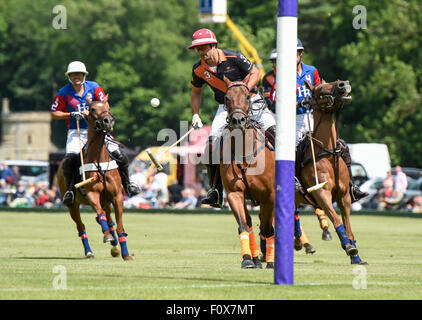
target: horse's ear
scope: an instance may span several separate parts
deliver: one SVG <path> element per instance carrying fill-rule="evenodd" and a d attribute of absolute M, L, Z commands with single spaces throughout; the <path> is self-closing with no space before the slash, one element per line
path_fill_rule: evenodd
<path fill-rule="evenodd" d="M 93 101 L 90 96 L 91 95 L 87 95 L 87 98 L 86 99 L 88 103 L 88 105 L 90 105 L 94 102 Z"/>
<path fill-rule="evenodd" d="M 305 85 L 307 88 L 308 89 L 312 92 L 314 87 L 313 85 L 312 85 L 306 81 L 304 81 Z"/>
<path fill-rule="evenodd" d="M 104 102 L 108 102 L 109 96 L 109 94 L 107 93 L 103 101 Z"/>

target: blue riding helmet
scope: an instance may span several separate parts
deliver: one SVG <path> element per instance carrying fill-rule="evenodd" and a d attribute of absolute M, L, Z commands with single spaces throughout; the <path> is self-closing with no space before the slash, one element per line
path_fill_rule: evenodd
<path fill-rule="evenodd" d="M 297 40 L 297 50 L 304 50 L 303 44 L 302 43 L 300 39 L 298 37 Z"/>

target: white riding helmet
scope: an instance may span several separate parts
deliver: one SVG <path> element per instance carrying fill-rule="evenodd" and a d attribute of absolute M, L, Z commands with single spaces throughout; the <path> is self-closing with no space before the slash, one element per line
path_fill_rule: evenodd
<path fill-rule="evenodd" d="M 69 77 L 69 74 L 78 72 L 79 73 L 83 73 L 84 75 L 83 83 L 84 82 L 85 82 L 86 75 L 88 75 L 88 72 L 84 63 L 79 61 L 74 61 L 70 63 L 69 64 L 67 70 L 65 74 L 65 75 Z M 70 82 L 70 77 L 69 80 Z"/>

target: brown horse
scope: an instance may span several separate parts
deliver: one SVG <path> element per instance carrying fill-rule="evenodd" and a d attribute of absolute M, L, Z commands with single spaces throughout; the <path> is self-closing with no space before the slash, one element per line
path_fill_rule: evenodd
<path fill-rule="evenodd" d="M 113 130 L 114 124 L 114 118 L 111 113 L 107 97 L 104 101 L 89 101 L 89 114 L 86 118 L 88 125 L 88 137 L 83 161 L 87 180 L 91 178 L 92 182 L 85 185 L 77 190 L 74 205 L 68 208 L 71 217 L 75 223 L 83 244 L 86 258 L 92 258 L 93 254 L 88 242 L 85 227 L 81 219 L 79 208 L 80 204 L 90 205 L 97 214 L 96 220 L 101 227 L 104 236 L 103 239 L 104 243 L 109 242 L 112 244 L 111 255 L 114 257 L 119 255 L 118 242 L 120 243 L 121 255 L 124 260 L 132 260 L 127 248 L 126 239 L 127 234 L 125 232 L 122 221 L 123 207 L 123 197 L 121 180 L 116 162 L 111 159 L 105 144 L 105 136 Z M 66 190 L 66 184 L 61 163 L 58 170 L 57 177 L 59 186 L 63 195 Z M 111 217 L 111 203 L 113 206 L 117 225 L 116 230 L 118 235 L 118 239 L 113 227 L 114 223 Z"/>
<path fill-rule="evenodd" d="M 317 180 L 321 183 L 327 182 L 322 188 L 309 194 L 296 193 L 295 204 L 296 208 L 302 203 L 310 203 L 317 207 L 322 208 L 333 224 L 339 237 L 342 247 L 351 258 L 352 264 L 367 264 L 359 258 L 355 237 L 352 232 L 350 220 L 351 205 L 350 184 L 350 177 L 348 168 L 341 155 L 342 148 L 339 144 L 337 131 L 333 114 L 340 111 L 344 104 L 351 100 L 351 87 L 348 81 L 338 81 L 315 85 L 306 84 L 312 92 L 312 100 L 311 105 L 313 110 L 314 124 L 312 139 L 316 163 L 316 172 L 313 161 L 311 140 L 306 138 L 297 148 L 301 151 L 301 159 L 295 159 L 300 168 L 296 174 L 305 190 L 315 185 Z M 342 219 L 340 219 L 333 206 L 335 201 L 341 212 Z M 314 177 L 317 171 L 318 180 Z"/>
<path fill-rule="evenodd" d="M 266 256 L 267 268 L 274 268 L 274 228 L 273 230 L 275 186 L 274 176 L 275 164 L 275 153 L 273 147 L 269 145 L 263 132 L 249 119 L 250 97 L 248 88 L 244 82 L 231 82 L 226 78 L 227 87 L 225 101 L 227 116 L 228 128 L 223 136 L 222 151 L 222 158 L 220 162 L 220 173 L 230 207 L 238 224 L 239 239 L 241 244 L 242 268 L 263 268 L 258 258 L 259 250 L 252 227 L 252 220 L 247 208 L 246 199 L 251 200 L 255 205 L 260 204 L 260 227 L 266 239 Z"/>

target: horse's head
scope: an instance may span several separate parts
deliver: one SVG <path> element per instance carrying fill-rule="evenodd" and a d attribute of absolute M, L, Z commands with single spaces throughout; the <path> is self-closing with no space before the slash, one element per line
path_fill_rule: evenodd
<path fill-rule="evenodd" d="M 352 98 L 350 95 L 351 90 L 351 86 L 348 81 L 337 80 L 333 82 L 328 83 L 324 83 L 313 86 L 305 81 L 305 84 L 312 93 L 312 105 L 313 109 L 322 111 L 328 113 L 332 113 L 337 111 L 341 109 L 343 105 L 350 102 Z"/>
<path fill-rule="evenodd" d="M 251 99 L 248 86 L 244 82 L 240 81 L 231 82 L 230 80 L 224 77 L 227 87 L 225 98 L 225 105 L 227 112 L 227 121 L 229 125 L 230 129 L 240 129 L 244 130 L 247 126 L 249 122 L 249 111 L 251 103 Z"/>
<path fill-rule="evenodd" d="M 108 94 L 103 101 L 94 101 L 87 99 L 89 104 L 89 109 L 88 122 L 91 126 L 95 127 L 96 131 L 104 131 L 110 133 L 113 131 L 115 122 L 114 118 L 110 111 L 110 107 L 108 101 Z"/>

